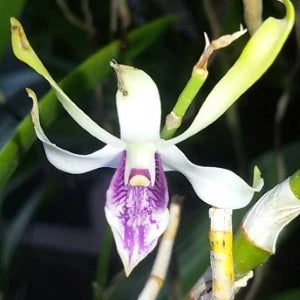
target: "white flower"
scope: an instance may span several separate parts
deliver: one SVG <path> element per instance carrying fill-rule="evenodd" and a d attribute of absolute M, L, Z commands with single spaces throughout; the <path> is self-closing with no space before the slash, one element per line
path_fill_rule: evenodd
<path fill-rule="evenodd" d="M 105 207 L 106 217 L 112 229 L 119 253 L 123 262 L 127 275 L 155 246 L 159 237 L 166 228 L 168 221 L 168 192 L 164 171 L 177 171 L 182 173 L 190 182 L 199 198 L 212 206 L 228 209 L 236 209 L 246 206 L 250 201 L 255 191 L 259 191 L 263 184 L 262 180 L 255 178 L 254 187 L 250 187 L 245 181 L 229 170 L 219 168 L 198 166 L 189 161 L 176 144 L 199 132 L 216 120 L 266 71 L 275 59 L 292 29 L 294 21 L 294 10 L 290 0 L 283 0 L 286 10 L 286 16 L 282 19 L 268 18 L 256 32 L 246 45 L 240 57 L 213 89 L 207 97 L 189 128 L 179 136 L 166 141 L 160 138 L 161 111 L 159 94 L 155 82 L 144 72 L 132 67 L 111 63 L 118 76 L 117 107 L 121 137 L 116 137 L 99 126 L 74 104 L 60 88 L 43 65 L 29 43 L 21 25 L 16 19 L 11 18 L 12 44 L 15 55 L 34 69 L 46 79 L 54 90 L 59 100 L 67 112 L 82 128 L 107 145 L 101 149 L 88 155 L 79 155 L 62 149 L 50 142 L 40 127 L 37 101 L 34 92 L 27 88 L 29 96 L 33 99 L 32 117 L 37 136 L 43 143 L 48 160 L 59 169 L 68 173 L 79 174 L 103 167 L 117 168 L 107 192 L 107 201 Z"/>
<path fill-rule="evenodd" d="M 163 170 L 181 172 L 189 180 L 198 196 L 209 205 L 224 208 L 236 209 L 247 205 L 250 201 L 254 192 L 261 188 L 261 181 L 257 187 L 251 187 L 243 180 L 231 171 L 219 168 L 198 166 L 190 162 L 179 148 L 173 144 L 178 138 L 165 141 L 160 138 L 161 108 L 159 93 L 155 83 L 145 72 L 130 66 L 120 65 L 115 62 L 111 62 L 111 66 L 115 69 L 118 77 L 118 88 L 116 99 L 121 138 L 117 138 L 100 127 L 72 102 L 49 75 L 44 76 L 54 89 L 58 98 L 66 110 L 78 124 L 92 135 L 108 145 L 90 155 L 78 155 L 62 149 L 50 142 L 44 133 L 40 125 L 37 100 L 33 91 L 27 89 L 28 94 L 33 100 L 32 118 L 37 136 L 43 143 L 48 160 L 56 167 L 63 171 L 74 174 L 84 173 L 102 167 L 110 167 L 117 168 L 107 192 L 107 198 L 105 209 L 107 219 L 112 229 L 119 253 L 123 262 L 127 274 L 156 246 L 158 238 L 164 231 L 168 223 L 169 216 L 168 209 L 168 192 L 166 180 Z M 183 133 L 181 139 L 189 137 L 189 134 Z M 198 122 L 200 129 L 203 123 Z"/>

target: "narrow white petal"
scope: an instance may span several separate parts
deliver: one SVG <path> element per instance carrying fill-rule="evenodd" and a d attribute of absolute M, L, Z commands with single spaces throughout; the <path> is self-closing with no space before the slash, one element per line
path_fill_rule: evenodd
<path fill-rule="evenodd" d="M 32 118 L 34 125 L 35 131 L 38 137 L 43 143 L 48 160 L 52 164 L 57 168 L 65 172 L 76 174 L 84 173 L 102 167 L 111 167 L 115 168 L 120 158 L 121 152 L 125 149 L 121 147 L 118 148 L 108 145 L 97 151 L 88 155 L 81 155 L 73 153 L 58 147 L 54 144 L 50 142 L 40 125 L 38 107 L 37 99 L 33 91 L 27 88 L 28 95 L 32 98 L 33 102 L 32 114 Z"/>
<path fill-rule="evenodd" d="M 116 95 L 117 101 L 117 107 L 122 141 L 123 140 L 130 143 L 144 143 L 156 141 L 160 139 L 161 107 L 159 93 L 156 85 L 150 76 L 143 71 L 130 66 L 120 65 L 115 62 L 111 62 L 111 66 L 115 69 L 118 79 L 118 91 Z"/>
<path fill-rule="evenodd" d="M 21 24 L 18 20 L 12 17 L 10 20 L 11 21 L 12 41 L 12 45 L 13 51 L 17 58 L 26 63 L 47 80 L 54 90 L 56 95 L 61 103 L 65 109 L 74 120 L 84 129 L 99 140 L 107 144 L 110 144 L 114 146 L 121 146 L 123 145 L 122 141 L 108 132 L 102 128 L 95 122 L 90 118 L 79 108 L 74 104 L 71 100 L 62 90 L 51 76 L 33 49 L 30 44 L 28 40 Z"/>
<path fill-rule="evenodd" d="M 204 167 L 198 166 L 190 162 L 179 148 L 173 145 L 171 146 L 163 145 L 165 146 L 159 146 L 158 151 L 161 157 L 163 163 L 164 169 L 176 171 L 180 172 L 189 180 L 198 196 L 205 202 L 215 207 L 222 208 L 237 209 L 246 206 L 251 200 L 255 191 L 259 191 L 262 185 L 260 184 L 254 187 L 249 186 L 244 180 L 231 171 L 225 169 L 213 167 Z"/>
<path fill-rule="evenodd" d="M 73 174 L 79 174 L 88 172 L 99 168 L 104 167 L 116 168 L 121 157 L 122 149 L 107 145 L 101 149 L 90 154 L 86 155 L 82 155 L 76 154 L 60 148 L 53 144 L 49 142 L 43 142 L 44 149 L 49 162 L 57 168 L 65 172 Z"/>

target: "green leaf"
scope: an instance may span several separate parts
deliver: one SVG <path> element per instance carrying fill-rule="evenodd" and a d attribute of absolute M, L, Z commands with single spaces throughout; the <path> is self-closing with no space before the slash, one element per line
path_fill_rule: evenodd
<path fill-rule="evenodd" d="M 11 16 L 18 17 L 20 14 L 23 8 L 26 1 L 27 0 L 0 0 L 0 25 L 1 23 L 0 30 L 0 60 L 4 52 L 10 35 L 10 24 L 9 20 Z"/>
<path fill-rule="evenodd" d="M 7 230 L 4 236 L 2 251 L 1 256 L 1 267 L 4 274 L 6 273 L 11 262 L 11 260 L 24 234 L 27 227 L 43 198 L 44 192 L 44 188 L 40 188 L 36 189 L 32 195 L 27 200 L 23 207 L 13 220 Z"/>
<path fill-rule="evenodd" d="M 148 47 L 174 23 L 175 17 L 164 17 L 143 26 L 130 33 L 128 37 L 128 47 L 124 53 L 120 53 L 120 41 L 115 41 L 100 50 L 90 57 L 60 82 L 61 88 L 68 93 L 71 98 L 75 96 L 78 98 L 88 92 L 96 84 L 107 76 L 112 71 L 109 65 L 110 59 L 128 60 L 133 58 L 139 54 Z M 0 152 L 0 190 L 3 189 L 7 182 L 18 166 L 23 156 L 30 148 L 36 139 L 30 116 L 27 116 L 19 125 L 13 137 L 8 141 Z M 49 91 L 42 99 L 39 106 L 40 110 L 40 114 L 43 119 L 45 127 L 49 126 L 58 117 L 61 107 L 53 91 Z"/>

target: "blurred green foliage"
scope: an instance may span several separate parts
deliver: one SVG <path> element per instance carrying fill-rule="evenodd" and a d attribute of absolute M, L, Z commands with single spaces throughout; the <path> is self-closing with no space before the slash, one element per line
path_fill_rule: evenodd
<path fill-rule="evenodd" d="M 1 23 L 0 32 L 0 58 L 2 57 L 4 52 L 7 47 L 8 41 L 10 37 L 10 25 L 9 20 L 11 16 L 13 16 L 18 17 L 22 11 L 23 7 L 26 2 L 26 0 L 14 0 L 10 1 L 2 0 L 0 2 L 0 25 Z"/>

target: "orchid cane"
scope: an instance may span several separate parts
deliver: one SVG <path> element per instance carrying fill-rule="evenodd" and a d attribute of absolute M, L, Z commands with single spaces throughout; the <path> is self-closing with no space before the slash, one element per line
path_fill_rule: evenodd
<path fill-rule="evenodd" d="M 48 160 L 57 168 L 68 173 L 78 174 L 104 167 L 117 168 L 108 189 L 105 210 L 106 218 L 112 229 L 117 248 L 125 269 L 126 276 L 130 274 L 134 267 L 154 249 L 159 238 L 166 228 L 169 219 L 168 204 L 168 189 L 164 171 L 179 171 L 189 180 L 199 198 L 213 207 L 236 209 L 246 206 L 250 201 L 255 191 L 261 190 L 261 183 L 252 188 L 241 178 L 229 170 L 212 167 L 203 167 L 192 164 L 175 145 L 202 130 L 222 115 L 267 69 L 277 56 L 288 34 L 285 26 L 281 26 L 281 35 L 265 41 L 262 35 L 258 33 L 251 38 L 237 62 L 219 82 L 208 96 L 191 125 L 183 134 L 167 141 L 160 139 L 161 108 L 158 89 L 151 77 L 141 70 L 112 61 L 111 65 L 116 72 L 118 79 L 118 88 L 116 99 L 121 138 L 117 138 L 99 126 L 74 104 L 60 88 L 48 72 L 32 48 L 24 33 L 22 26 L 15 18 L 11 18 L 12 40 L 13 51 L 20 60 L 26 63 L 45 78 L 54 90 L 60 102 L 72 118 L 84 129 L 99 140 L 107 144 L 102 149 L 87 155 L 74 154 L 55 145 L 45 135 L 40 125 L 37 99 L 35 94 L 31 89 L 26 89 L 33 101 L 32 118 L 37 136 L 43 143 Z"/>

